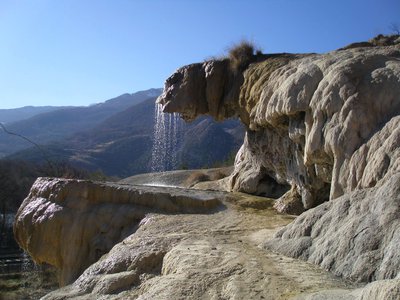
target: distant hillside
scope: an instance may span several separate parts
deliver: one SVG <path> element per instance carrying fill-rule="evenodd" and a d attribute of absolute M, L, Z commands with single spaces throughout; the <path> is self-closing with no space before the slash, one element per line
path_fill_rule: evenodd
<path fill-rule="evenodd" d="M 25 106 L 25 107 L 10 109 L 0 109 L 0 122 L 4 124 L 15 122 L 27 119 L 39 114 L 49 112 L 68 107 L 48 106 L 42 106 L 38 107 L 32 106 Z"/>
<path fill-rule="evenodd" d="M 179 159 L 184 166 L 190 169 L 202 167 L 212 167 L 216 164 L 228 159 L 234 154 L 235 154 L 243 142 L 244 132 L 244 128 L 238 120 L 231 119 L 220 122 L 216 122 L 210 117 L 201 117 L 187 126 L 187 128 L 181 148 L 178 155 Z"/>
<path fill-rule="evenodd" d="M 86 131 L 94 127 L 113 115 L 126 109 L 131 106 L 161 93 L 161 89 L 151 89 L 131 94 L 124 94 L 120 96 L 101 103 L 85 107 L 72 107 L 55 110 L 38 114 L 28 119 L 8 124 L 7 125 L 8 130 L 24 136 L 40 144 L 63 140 L 77 132 Z M 20 150 L 28 148 L 33 145 L 17 137 L 8 135 L 0 130 L 0 157 L 11 154 Z"/>
<path fill-rule="evenodd" d="M 110 117 L 91 129 L 77 133 L 63 142 L 47 144 L 46 149 L 53 160 L 62 160 L 67 161 L 76 167 L 85 168 L 89 170 L 102 170 L 106 175 L 124 177 L 150 171 L 151 152 L 153 143 L 154 117 L 154 97 L 131 107 Z M 243 127 L 238 120 L 228 120 L 219 124 L 208 117 L 202 117 L 187 125 L 183 139 L 180 143 L 181 146 L 178 151 L 178 166 L 182 167 L 195 168 L 206 166 L 211 166 L 228 158 L 232 152 L 236 152 L 243 141 L 244 131 Z M 42 155 L 35 149 L 29 149 L 11 156 L 11 158 L 22 159 L 38 162 L 42 159 Z"/>

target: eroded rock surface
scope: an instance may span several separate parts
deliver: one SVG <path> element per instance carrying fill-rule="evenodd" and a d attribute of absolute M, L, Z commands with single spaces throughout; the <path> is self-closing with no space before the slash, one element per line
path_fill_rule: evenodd
<path fill-rule="evenodd" d="M 292 257 L 300 258 L 319 265 L 335 274 L 349 278 L 355 281 L 363 281 L 367 282 L 386 279 L 393 279 L 400 275 L 400 172 L 387 180 L 382 186 L 351 192 L 337 199 L 323 204 L 302 214 L 293 222 L 278 232 L 274 238 L 266 242 L 265 247 Z"/>
<path fill-rule="evenodd" d="M 334 51 L 326 54 L 292 55 L 287 54 L 266 56 L 263 62 L 251 64 L 241 77 L 230 74 L 225 61 L 216 61 L 186 66 L 179 70 L 166 81 L 164 92 L 158 100 L 167 112 L 180 112 L 191 119 L 201 114 L 210 114 L 217 119 L 238 116 L 247 127 L 246 139 L 236 158 L 235 168 L 226 189 L 273 196 L 262 187 L 266 182 L 286 191 L 290 190 L 294 200 L 301 199 L 304 208 L 309 209 L 329 199 L 334 199 L 350 191 L 373 186 L 386 176 L 400 171 L 399 154 L 400 139 L 399 134 L 400 92 L 400 44 L 393 45 L 393 38 L 390 46 L 380 47 L 360 47 Z M 233 77 L 234 81 L 225 79 Z"/>
<path fill-rule="evenodd" d="M 114 247 L 97 262 L 88 268 L 84 272 L 73 284 L 49 294 L 43 298 L 47 300 L 64 299 L 219 299 L 287 299 L 300 295 L 308 295 L 322 290 L 339 289 L 348 293 L 356 287 L 308 263 L 265 251 L 257 246 L 266 235 L 271 236 L 279 227 L 291 221 L 292 217 L 277 214 L 272 208 L 272 201 L 264 198 L 249 198 L 244 195 L 233 195 L 237 197 L 225 203 L 226 209 L 210 214 L 148 214 L 135 233 L 126 238 Z M 248 207 L 260 206 L 259 202 L 266 204 L 263 210 L 256 210 Z M 241 202 L 241 206 L 231 204 Z"/>
<path fill-rule="evenodd" d="M 15 236 L 20 246 L 26 250 L 37 263 L 45 263 L 55 266 L 59 271 L 59 281 L 61 286 L 71 283 L 89 266 L 110 250 L 117 243 L 134 232 L 147 213 L 154 212 L 172 213 L 187 212 L 193 213 L 213 210 L 221 204 L 220 199 L 225 195 L 217 193 L 210 194 L 205 191 L 192 191 L 174 188 L 150 187 L 137 187 L 129 185 L 106 183 L 96 183 L 88 181 L 53 178 L 39 178 L 34 184 L 30 193 L 21 206 L 16 216 L 14 227 Z"/>
<path fill-rule="evenodd" d="M 242 84 L 243 76 L 236 76 L 230 72 L 229 60 L 216 60 L 203 63 L 192 64 L 181 68 L 166 80 L 164 91 L 161 97 L 165 112 L 179 112 L 186 121 L 194 120 L 198 115 L 209 114 L 217 120 L 221 120 L 235 115 L 240 86 Z"/>
<path fill-rule="evenodd" d="M 209 114 L 219 119 L 226 117 L 225 110 L 220 114 L 204 105 L 198 110 L 196 105 L 215 99 L 214 107 L 230 107 L 228 116 L 238 116 L 247 128 L 245 140 L 236 157 L 234 171 L 225 182 L 225 189 L 278 198 L 274 205 L 278 211 L 299 214 L 303 211 L 316 207 L 302 215 L 294 222 L 278 233 L 274 239 L 266 242 L 266 247 L 293 257 L 305 259 L 337 274 L 358 281 L 393 279 L 400 271 L 400 258 L 395 249 L 400 245 L 399 201 L 400 151 L 400 36 L 379 36 L 366 43 L 357 43 L 330 53 L 301 55 L 282 54 L 265 56 L 264 61 L 251 64 L 243 74 L 235 76 L 241 84 L 238 93 L 236 85 L 221 84 L 216 88 L 217 79 L 213 77 L 213 90 L 215 95 L 230 94 L 236 98 L 215 97 L 207 98 L 207 84 L 203 85 L 203 91 L 192 91 L 188 83 L 195 80 L 191 75 L 191 68 L 206 70 L 210 62 L 187 66 L 173 74 L 175 81 L 166 81 L 165 92 L 156 100 L 165 106 L 165 111 L 182 112 L 191 119 L 200 114 Z M 338 290 L 338 297 L 360 297 Z M 372 299 L 365 290 L 362 297 Z M 190 103 L 193 94 L 196 100 Z M 320 294 L 315 299 L 326 297 Z M 378 293 L 376 288 L 370 295 Z"/>

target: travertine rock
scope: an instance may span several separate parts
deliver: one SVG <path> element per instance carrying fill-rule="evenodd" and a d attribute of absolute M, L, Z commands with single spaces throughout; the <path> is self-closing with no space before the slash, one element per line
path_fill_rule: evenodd
<path fill-rule="evenodd" d="M 357 289 L 353 290 L 335 289 L 317 292 L 306 295 L 301 295 L 292 299 L 297 300 L 382 300 L 396 300 L 400 299 L 400 282 L 397 278 L 392 280 L 380 280 L 369 284 L 362 288 Z"/>
<path fill-rule="evenodd" d="M 265 243 L 265 247 L 292 257 L 300 258 L 319 265 L 335 274 L 349 278 L 353 280 L 367 282 L 386 279 L 392 279 L 400 275 L 400 173 L 397 173 L 377 187 L 350 192 L 333 201 L 325 203 L 304 213 L 293 222 L 278 232 L 275 237 Z"/>
<path fill-rule="evenodd" d="M 216 184 L 215 180 L 227 177 L 231 174 L 233 170 L 233 166 L 229 167 L 225 167 L 208 169 L 184 170 L 180 170 L 164 172 L 152 173 L 141 174 L 132 176 L 124 179 L 119 182 L 122 183 L 137 185 L 181 187 L 186 188 L 192 188 L 198 183 L 214 185 Z M 212 190 L 218 190 L 222 191 L 225 190 L 221 187 Z M 201 190 L 206 190 L 209 188 L 204 188 Z"/>
<path fill-rule="evenodd" d="M 268 248 L 318 264 L 340 275 L 362 281 L 394 278 L 400 269 L 400 258 L 395 249 L 400 245 L 399 201 L 400 147 L 400 36 L 385 37 L 380 36 L 366 43 L 360 43 L 324 54 L 294 55 L 287 54 L 266 56 L 264 61 L 251 64 L 244 73 L 238 99 L 230 99 L 229 106 L 247 127 L 245 140 L 236 157 L 234 170 L 229 180 L 225 180 L 227 190 L 272 196 L 271 185 L 277 190 L 287 192 L 276 201 L 275 207 L 281 212 L 294 213 L 317 206 L 314 210 L 307 212 L 286 228 L 271 241 L 267 242 Z M 174 109 L 166 111 L 180 112 L 182 108 L 171 93 L 167 99 L 163 94 L 157 101 Z M 193 118 L 199 114 L 185 105 L 184 112 Z M 181 81 L 176 81 L 174 87 L 175 95 L 179 92 Z M 185 99 L 190 99 L 193 91 L 185 89 Z M 218 105 L 224 107 L 224 98 L 218 98 Z M 229 86 L 220 85 L 220 90 L 226 91 Z M 171 86 L 167 80 L 166 91 Z M 184 81 L 196 80 L 188 77 Z M 205 109 L 201 113 L 211 113 Z M 328 200 L 333 201 L 318 206 Z"/>
<path fill-rule="evenodd" d="M 239 93 L 239 88 L 243 79 L 242 75 L 236 76 L 229 71 L 229 60 L 216 60 L 203 63 L 194 64 L 180 68 L 170 77 L 166 81 L 163 93 L 158 102 L 164 104 L 164 112 L 175 112 L 179 111 L 184 119 L 188 121 L 194 120 L 198 115 L 209 114 L 217 120 L 228 118 L 234 115 L 237 105 L 237 100 Z"/>
<path fill-rule="evenodd" d="M 163 104 L 166 112 L 180 112 L 192 119 L 198 115 L 208 113 L 218 119 L 238 115 L 247 127 L 247 137 L 236 159 L 235 169 L 227 188 L 231 190 L 256 193 L 261 182 L 274 180 L 279 189 L 287 185 L 294 187 L 306 210 L 330 199 L 334 199 L 349 191 L 373 186 L 387 175 L 399 172 L 399 152 L 398 117 L 400 110 L 400 44 L 392 46 L 380 47 L 361 47 L 335 51 L 326 54 L 292 55 L 287 54 L 266 56 L 263 62 L 252 64 L 235 83 L 242 83 L 238 92 L 237 85 L 227 84 L 230 70 L 222 67 L 223 61 L 208 62 L 187 66 L 179 70 L 167 80 L 164 92 L 157 101 Z M 210 88 L 205 79 L 209 68 L 212 75 L 212 97 L 206 96 Z M 221 96 L 228 94 L 232 97 Z"/>
<path fill-rule="evenodd" d="M 378 299 L 391 300 L 395 300 L 400 299 L 400 279 L 394 279 L 392 280 L 382 280 L 374 282 L 369 284 L 362 290 L 360 295 L 356 300 L 374 300 Z"/>
<path fill-rule="evenodd" d="M 172 213 L 185 212 L 197 213 L 208 211 L 220 205 L 220 200 L 224 195 L 216 192 L 212 194 L 202 191 L 190 191 L 182 189 L 144 186 L 138 187 L 129 185 L 105 183 L 96 183 L 88 181 L 51 178 L 39 178 L 34 184 L 29 195 L 24 201 L 17 213 L 14 225 L 14 234 L 20 246 L 26 250 L 37 263 L 47 263 L 56 267 L 59 271 L 59 282 L 61 286 L 71 283 L 89 266 L 110 250 L 114 245 L 135 231 L 138 225 L 147 213 L 154 212 Z"/>
<path fill-rule="evenodd" d="M 134 187 L 118 184 L 94 184 L 89 182 L 46 179 L 39 179 L 18 212 L 15 229 L 18 241 L 37 261 L 53 264 L 61 270 L 60 282 L 67 285 L 84 272 L 73 284 L 51 294 L 45 299 L 153 299 L 158 297 L 168 299 L 281 298 L 314 299 L 398 299 L 400 271 L 400 114 L 400 48 L 397 37 L 380 38 L 324 54 L 293 55 L 289 54 L 266 55 L 264 61 L 251 64 L 243 74 L 231 71 L 227 60 L 205 62 L 181 68 L 167 80 L 164 92 L 158 100 L 167 112 L 180 112 L 187 121 L 201 114 L 209 114 L 219 120 L 237 115 L 247 127 L 246 139 L 236 158 L 234 171 L 231 176 L 215 185 L 199 183 L 195 187 L 217 189 L 225 184 L 226 189 L 277 198 L 275 206 L 280 212 L 296 213 L 310 209 L 274 236 L 274 228 L 287 224 L 292 217 L 271 213 L 272 204 L 265 198 L 249 197 L 236 193 L 225 199 L 224 206 L 212 214 L 196 215 L 179 213 L 206 211 L 215 207 L 223 194 L 208 193 L 167 188 Z M 334 273 L 360 282 L 378 280 L 366 286 L 352 286 L 304 262 L 275 254 L 271 250 L 315 263 Z M 263 250 L 254 246 L 267 238 Z"/>
<path fill-rule="evenodd" d="M 354 286 L 311 264 L 265 251 L 257 246 L 261 238 L 271 233 L 294 218 L 278 214 L 271 209 L 258 210 L 256 214 L 252 208 L 238 207 L 228 202 L 225 208 L 211 214 L 150 214 L 141 222 L 137 231 L 116 245 L 97 262 L 93 264 L 72 284 L 47 295 L 42 300 L 79 299 L 187 299 L 191 300 L 202 299 L 287 299 L 291 296 L 308 294 L 317 291 L 329 289 L 350 289 Z M 244 200 L 250 207 L 255 197 L 260 202 L 259 196 L 235 195 L 240 198 L 249 198 L 232 200 L 233 204 Z M 271 207 L 273 200 L 261 199 Z"/>

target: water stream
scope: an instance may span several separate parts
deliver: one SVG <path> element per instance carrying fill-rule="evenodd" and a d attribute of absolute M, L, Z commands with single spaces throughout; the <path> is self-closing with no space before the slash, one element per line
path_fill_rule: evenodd
<path fill-rule="evenodd" d="M 181 143 L 185 128 L 185 124 L 177 112 L 172 114 L 162 112 L 162 105 L 155 103 L 155 114 L 154 137 L 151 161 L 151 172 L 160 172 L 177 169 L 179 163 L 178 154 L 178 150 Z"/>

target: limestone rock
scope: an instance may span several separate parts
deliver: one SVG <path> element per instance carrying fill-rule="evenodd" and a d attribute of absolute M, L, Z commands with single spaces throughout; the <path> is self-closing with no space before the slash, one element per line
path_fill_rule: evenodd
<path fill-rule="evenodd" d="M 293 222 L 278 232 L 275 237 L 265 243 L 265 247 L 292 257 L 300 258 L 319 265 L 335 274 L 349 278 L 356 281 L 370 282 L 375 280 L 392 279 L 400 275 L 400 254 L 398 250 L 400 243 L 400 172 L 386 180 L 384 184 L 378 187 L 354 191 L 346 194 L 339 198 L 321 205 L 304 213 Z"/>
<path fill-rule="evenodd" d="M 234 75 L 229 69 L 229 60 L 216 60 L 186 66 L 179 69 L 171 76 L 166 80 L 163 94 L 158 98 L 157 102 L 163 104 L 163 108 L 164 112 L 180 112 L 182 116 L 186 121 L 190 121 L 194 119 L 199 115 L 208 114 L 212 116 L 217 120 L 221 120 L 235 115 L 239 90 L 243 77 Z"/>
<path fill-rule="evenodd" d="M 283 189 L 288 185 L 294 187 L 297 192 L 296 199 L 300 196 L 304 208 L 308 209 L 330 199 L 334 199 L 347 192 L 373 186 L 386 177 L 400 171 L 399 152 L 400 76 L 400 45 L 394 37 L 383 42 L 378 41 L 370 47 L 360 47 L 334 51 L 324 54 L 294 55 L 286 54 L 265 56 L 265 61 L 251 64 L 243 74 L 243 78 L 231 75 L 224 65 L 224 61 L 214 61 L 182 67 L 166 81 L 164 92 L 158 100 L 167 112 L 181 112 L 184 118 L 194 119 L 197 115 L 208 113 L 218 119 L 234 116 L 239 116 L 247 128 L 246 140 L 236 158 L 235 170 L 231 176 L 228 189 L 256 194 L 262 182 L 274 180 L 277 189 Z M 213 83 L 208 85 L 206 77 Z M 379 47 L 375 45 L 388 45 Z"/>
<path fill-rule="evenodd" d="M 342 289 L 347 290 L 356 287 L 311 264 L 272 253 L 268 253 L 256 246 L 265 234 L 272 234 L 276 229 L 292 220 L 292 217 L 280 215 L 271 209 L 258 210 L 256 214 L 252 208 L 236 207 L 233 202 L 226 203 L 226 209 L 222 209 L 211 214 L 149 214 L 140 224 L 137 231 L 116 245 L 98 261 L 87 268 L 79 278 L 72 284 L 47 295 L 42 300 L 80 299 L 211 299 L 268 299 L 272 300 L 329 289 Z M 271 207 L 273 200 L 261 199 Z M 244 195 L 250 202 L 253 196 Z"/>
<path fill-rule="evenodd" d="M 268 248 L 318 264 L 334 273 L 360 281 L 369 281 L 394 278 L 400 270 L 400 257 L 394 249 L 400 244 L 399 204 L 400 146 L 400 36 L 378 36 L 370 41 L 323 54 L 281 54 L 265 56 L 263 61 L 251 64 L 244 73 L 239 92 L 232 93 L 236 98 L 229 98 L 227 103 L 234 111 L 228 116 L 237 115 L 247 127 L 245 140 L 236 157 L 234 171 L 226 182 L 226 189 L 278 198 L 275 207 L 282 212 L 296 213 L 316 207 L 300 216 L 296 221 L 281 231 L 275 239 L 265 244 Z M 160 96 L 158 101 L 164 105 L 167 112 L 173 106 L 173 111 L 196 117 L 199 111 L 181 104 L 183 98 L 189 103 L 193 96 L 204 92 L 184 89 L 184 97 L 175 97 L 186 83 L 195 80 L 186 72 L 185 80 L 166 82 L 165 91 L 173 87 L 174 93 Z M 215 97 L 219 107 L 225 107 L 225 97 Z M 220 84 L 220 94 L 232 86 Z M 205 108 L 201 113 L 211 113 Z M 204 69 L 209 62 L 199 67 Z M 192 69 L 193 65 L 184 68 Z"/>
<path fill-rule="evenodd" d="M 394 279 L 392 280 L 382 280 L 374 282 L 369 284 L 361 291 L 361 295 L 356 300 L 373 300 L 377 299 L 394 300 L 400 299 L 400 279 Z"/>
<path fill-rule="evenodd" d="M 308 263 L 263 250 L 257 246 L 266 236 L 271 237 L 282 226 L 293 220 L 290 216 L 277 214 L 272 208 L 273 200 L 239 193 L 232 193 L 227 198 L 225 193 L 204 193 L 199 191 L 120 185 L 56 179 L 40 179 L 21 209 L 18 222 L 32 222 L 33 226 L 21 227 L 21 223 L 15 225 L 19 239 L 27 239 L 23 246 L 28 248 L 35 244 L 42 244 L 42 248 L 50 253 L 59 253 L 59 249 L 46 246 L 42 241 L 62 241 L 67 237 L 71 238 L 62 245 L 67 253 L 75 254 L 76 264 L 80 262 L 79 254 L 84 253 L 85 247 L 92 247 L 91 241 L 100 235 L 107 238 L 112 232 L 105 232 L 97 223 L 113 225 L 118 218 L 124 218 L 123 212 L 128 213 L 128 203 L 136 210 L 142 209 L 146 215 L 139 222 L 132 220 L 136 225 L 133 233 L 124 238 L 92 264 L 71 284 L 44 296 L 44 300 L 69 299 L 221 299 L 276 299 L 283 298 L 306 299 L 358 299 L 371 300 L 382 295 L 389 299 L 396 299 L 398 292 L 396 279 L 389 281 L 379 281 L 364 288 L 350 284 Z M 225 203 L 211 213 L 192 214 L 198 212 L 210 211 L 194 209 L 192 200 L 185 201 L 182 196 L 189 195 L 214 203 L 216 197 Z M 80 236 L 82 246 L 74 242 L 77 237 L 68 234 L 71 226 L 93 228 L 94 236 Z M 98 213 L 103 204 L 115 218 L 109 221 Z M 59 211 L 50 214 L 51 203 L 55 203 L 61 207 Z M 165 205 L 168 199 L 186 213 L 180 213 L 174 205 Z M 87 206 L 85 222 L 78 224 L 84 210 Z M 42 203 L 51 198 L 44 214 Z M 114 210 L 110 204 L 121 206 L 121 210 Z M 40 182 L 47 187 L 38 192 Z M 62 227 L 61 235 L 52 233 Z M 162 200 L 158 203 L 152 200 L 159 196 Z M 109 228 L 118 233 L 120 228 Z M 90 216 L 92 210 L 98 219 Z M 73 246 L 81 249 L 75 253 Z M 153 206 L 155 210 L 146 210 Z M 30 235 L 22 234 L 23 230 Z"/>
<path fill-rule="evenodd" d="M 379 35 L 371 39 L 367 42 L 359 42 L 353 43 L 338 50 L 342 50 L 361 47 L 388 46 L 395 45 L 400 43 L 400 39 L 399 35 L 385 35 L 379 34 Z"/>
<path fill-rule="evenodd" d="M 303 212 L 304 212 L 304 208 L 301 202 L 301 198 L 294 186 L 290 191 L 286 193 L 276 201 L 275 202 L 274 207 L 277 211 L 281 213 L 299 215 Z"/>
<path fill-rule="evenodd" d="M 400 282 L 397 278 L 392 280 L 380 280 L 369 284 L 362 288 L 357 289 L 353 290 L 337 289 L 322 291 L 317 292 L 306 295 L 301 295 L 294 298 L 294 300 L 376 300 L 380 299 L 385 300 L 395 300 L 400 299 Z"/>
<path fill-rule="evenodd" d="M 18 242 L 38 262 L 48 262 L 61 270 L 60 284 L 72 284 L 49 295 L 45 299 L 114 299 L 141 298 L 190 299 L 259 298 L 271 299 L 297 297 L 301 299 L 397 299 L 399 294 L 400 256 L 398 249 L 400 242 L 400 48 L 398 36 L 389 39 L 381 38 L 324 54 L 280 54 L 263 56 L 263 60 L 249 65 L 243 73 L 231 71 L 227 60 L 209 61 L 180 68 L 166 82 L 164 92 L 158 99 L 166 112 L 179 112 L 189 121 L 202 114 L 209 114 L 218 120 L 234 116 L 239 117 L 247 128 L 245 140 L 236 157 L 234 170 L 231 175 L 215 184 L 196 183 L 197 188 L 219 188 L 276 198 L 275 207 L 282 212 L 306 212 L 274 235 L 276 227 L 286 225 L 293 217 L 273 213 L 271 200 L 259 197 L 254 201 L 237 192 L 228 197 L 221 193 L 169 188 L 106 184 L 56 179 L 39 179 L 19 210 L 15 225 L 15 232 Z M 361 282 L 377 281 L 364 287 L 352 285 L 308 263 L 317 264 L 337 275 Z M 222 198 L 224 203 L 219 210 L 213 210 Z M 277 253 L 307 260 L 302 262 Z M 265 240 L 262 250 L 255 244 Z M 211 210 L 212 214 L 192 215 Z"/>
<path fill-rule="evenodd" d="M 182 189 L 155 187 L 137 187 L 129 185 L 106 183 L 96 183 L 88 181 L 51 178 L 39 178 L 34 184 L 30 193 L 21 206 L 16 216 L 14 226 L 14 234 L 20 246 L 26 250 L 37 263 L 45 263 L 55 266 L 59 271 L 59 282 L 61 286 L 71 283 L 89 266 L 110 250 L 115 244 L 134 232 L 147 213 L 160 211 L 166 213 L 190 212 L 192 213 L 209 211 L 221 204 L 220 200 L 224 195 L 216 192 L 212 194 L 202 191 L 190 191 Z"/>

